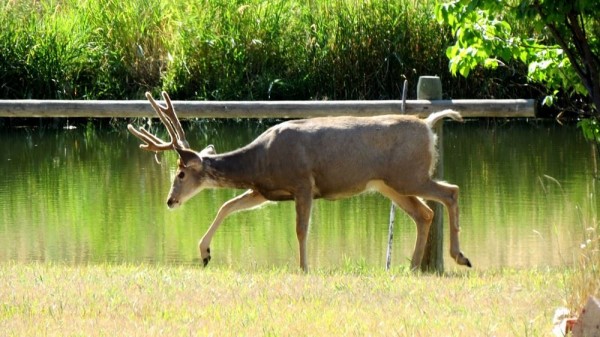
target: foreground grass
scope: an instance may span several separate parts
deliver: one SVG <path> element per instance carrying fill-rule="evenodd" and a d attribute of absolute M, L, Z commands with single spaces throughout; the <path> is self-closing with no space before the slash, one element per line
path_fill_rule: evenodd
<path fill-rule="evenodd" d="M 506 270 L 489 272 L 467 271 L 443 276 L 413 275 L 405 271 L 392 272 L 361 270 L 301 273 L 285 270 L 239 271 L 221 268 L 200 269 L 187 267 L 137 266 L 81 266 L 0 264 L 0 330 L 3 336 L 72 336 L 76 335 L 111 336 L 117 335 L 146 336 L 268 335 L 273 336 L 355 335 L 400 336 L 537 336 L 549 334 L 554 309 L 563 304 L 566 271 L 544 270 Z"/>

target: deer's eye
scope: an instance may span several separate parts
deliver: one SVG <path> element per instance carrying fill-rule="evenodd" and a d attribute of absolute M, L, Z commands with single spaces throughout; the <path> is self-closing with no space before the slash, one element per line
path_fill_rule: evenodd
<path fill-rule="evenodd" d="M 180 172 L 177 176 L 179 179 L 183 179 L 185 176 L 185 172 L 181 171 Z"/>

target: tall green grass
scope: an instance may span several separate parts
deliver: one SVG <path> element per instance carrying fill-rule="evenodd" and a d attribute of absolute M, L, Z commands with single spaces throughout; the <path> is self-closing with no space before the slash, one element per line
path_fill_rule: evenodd
<path fill-rule="evenodd" d="M 146 89 L 160 86 L 161 68 L 164 62 L 165 40 L 164 25 L 169 25 L 162 10 L 161 1 L 146 0 L 134 1 L 69 1 L 2 1 L 1 3 L 0 26 L 0 96 L 4 98 L 54 98 L 61 99 L 102 98 L 126 98 L 138 95 Z"/>
<path fill-rule="evenodd" d="M 595 162 L 596 144 L 591 144 L 592 151 L 593 173 L 589 178 L 591 182 L 587 187 L 587 191 L 582 191 L 585 197 L 582 203 L 575 202 L 568 197 L 564 195 L 564 204 L 573 207 L 576 211 L 581 228 L 577 232 L 581 240 L 579 246 L 573 250 L 574 256 L 564 256 L 566 261 L 572 261 L 572 267 L 565 281 L 565 302 L 574 314 L 578 314 L 582 307 L 586 304 L 588 297 L 593 296 L 600 298 L 600 221 L 598 217 L 597 188 L 598 171 Z M 560 182 L 552 177 L 545 175 L 539 181 L 545 195 L 552 189 L 546 187 L 557 187 L 564 194 L 563 186 Z M 557 227 L 557 234 L 561 235 L 560 231 Z"/>
<path fill-rule="evenodd" d="M 432 18 L 434 0 L 423 1 L 407 0 L 393 1 L 320 0 L 306 1 L 288 0 L 260 1 L 106 0 L 51 0 L 29 1 L 0 0 L 0 98 L 117 99 L 138 98 L 146 90 L 167 90 L 177 99 L 243 100 L 264 99 L 377 99 L 398 98 L 403 80 L 408 78 L 413 94 L 419 75 L 440 75 L 448 97 L 523 97 L 524 93 L 510 84 L 515 81 L 512 74 L 475 73 L 469 81 L 449 76 L 445 48 L 452 41 L 449 32 Z"/>
<path fill-rule="evenodd" d="M 578 312 L 586 303 L 589 296 L 594 296 L 600 299 L 600 220 L 598 217 L 598 211 L 596 207 L 596 192 L 597 188 L 595 180 L 591 190 L 588 195 L 589 205 L 584 205 L 578 208 L 582 225 L 582 241 L 580 245 L 578 255 L 575 256 L 575 266 L 570 283 L 571 288 L 568 294 L 568 305 L 574 312 Z M 596 177 L 591 179 L 598 179 Z"/>
<path fill-rule="evenodd" d="M 305 5 L 299 2 L 279 0 L 270 2 L 245 4 L 226 1 L 208 8 L 202 3 L 187 12 L 196 13 L 181 19 L 182 28 L 176 32 L 182 42 L 174 60 L 174 71 L 167 76 L 165 86 L 173 92 L 210 99 L 236 99 L 321 98 L 341 99 L 352 98 L 389 98 L 398 96 L 403 78 L 409 78 L 415 83 L 417 74 L 440 72 L 446 67 L 440 57 L 443 53 L 446 39 L 437 37 L 448 35 L 430 17 L 431 2 L 423 4 L 402 2 L 392 4 L 386 1 L 361 2 L 349 1 L 315 1 Z M 190 72 L 199 76 L 189 76 Z"/>

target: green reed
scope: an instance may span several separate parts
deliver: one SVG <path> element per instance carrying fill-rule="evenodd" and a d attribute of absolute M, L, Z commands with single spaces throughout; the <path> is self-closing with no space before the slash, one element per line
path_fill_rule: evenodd
<path fill-rule="evenodd" d="M 569 306 L 574 312 L 578 312 L 586 303 L 589 296 L 594 296 L 600 299 L 600 222 L 596 205 L 596 180 L 592 184 L 592 189 L 588 195 L 588 200 L 589 204 L 585 204 L 577 208 L 582 226 L 582 241 L 575 257 L 575 267 L 573 270 L 573 274 L 569 282 L 571 288 L 567 293 L 567 301 Z M 596 176 L 590 179 L 597 179 Z"/>
<path fill-rule="evenodd" d="M 266 2 L 255 0 L 244 1 L 88 0 L 44 0 L 36 2 L 0 0 L 0 98 L 112 99 L 141 98 L 144 91 L 168 90 L 177 99 L 230 99 L 241 100 L 264 99 L 384 99 L 400 97 L 401 85 L 408 78 L 413 93 L 419 75 L 441 75 L 447 95 L 454 97 L 482 97 L 494 90 L 495 97 L 516 95 L 488 77 L 475 74 L 471 84 L 449 75 L 445 50 L 451 39 L 449 32 L 432 18 L 433 1 L 402 0 L 397 2 L 340 0 L 296 1 L 278 0 Z"/>

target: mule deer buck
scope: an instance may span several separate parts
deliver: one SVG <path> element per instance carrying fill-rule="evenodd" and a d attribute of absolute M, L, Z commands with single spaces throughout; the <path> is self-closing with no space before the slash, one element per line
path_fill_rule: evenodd
<path fill-rule="evenodd" d="M 168 95 L 162 92 L 166 106 L 159 105 L 148 92 L 146 96 L 170 134 L 170 142 L 163 141 L 142 128 L 138 131 L 130 124 L 127 129 L 144 142 L 140 147 L 145 150 L 158 152 L 173 149 L 179 153 L 178 167 L 167 201 L 168 208 L 176 208 L 205 188 L 224 188 L 247 189 L 244 193 L 224 203 L 199 244 L 200 255 L 206 267 L 211 258 L 209 246 L 215 232 L 227 216 L 234 212 L 256 207 L 268 201 L 295 200 L 297 238 L 299 242 L 299 256 L 301 269 L 307 270 L 307 235 L 313 199 L 337 199 L 351 196 L 367 191 L 378 191 L 408 213 L 417 224 L 417 237 L 411 264 L 413 270 L 420 266 L 434 212 L 420 198 L 435 200 L 444 204 L 449 213 L 450 231 L 450 255 L 460 265 L 471 266 L 469 259 L 464 256 L 459 247 L 459 231 L 458 186 L 435 181 L 430 178 L 436 162 L 436 137 L 430 128 L 439 120 L 445 117 L 462 120 L 458 112 L 446 110 L 432 114 L 426 119 L 403 115 L 388 115 L 369 117 L 327 117 L 286 121 L 267 130 L 248 145 L 225 154 L 217 154 L 211 144 L 199 153 L 191 150 Z"/>

